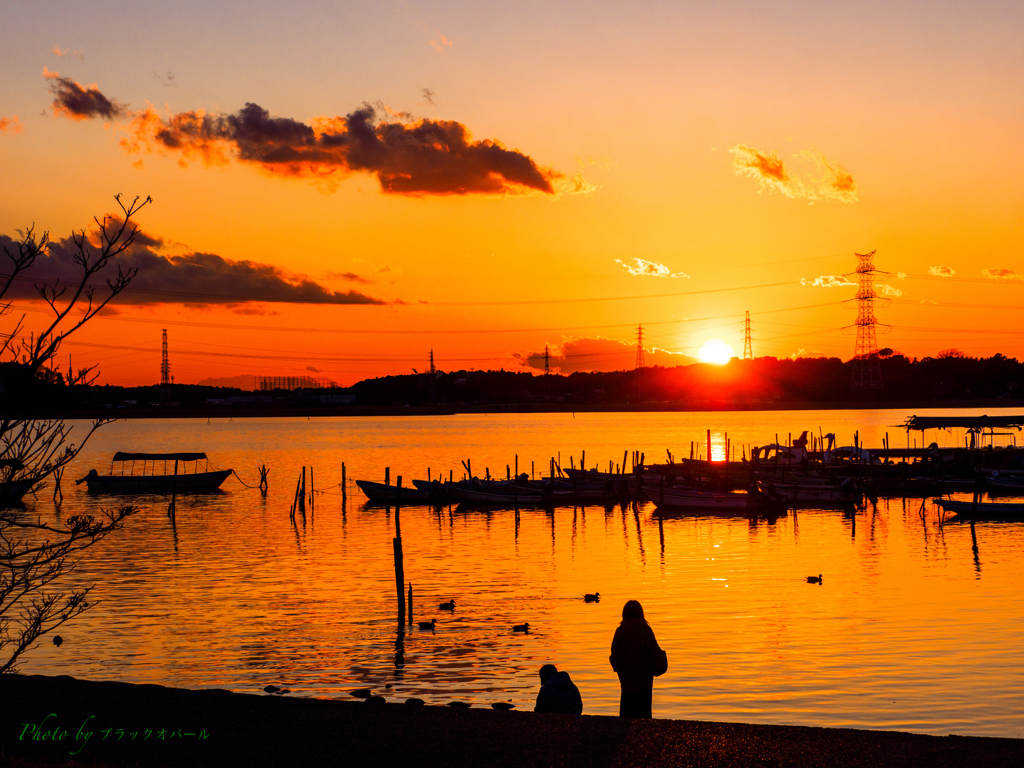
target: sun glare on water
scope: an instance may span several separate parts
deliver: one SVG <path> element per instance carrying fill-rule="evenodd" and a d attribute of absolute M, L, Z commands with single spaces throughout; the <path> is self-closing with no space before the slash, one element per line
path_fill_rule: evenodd
<path fill-rule="evenodd" d="M 705 343 L 698 353 L 700 360 L 704 362 L 722 365 L 727 363 L 735 354 L 733 348 L 727 343 L 718 339 L 714 339 Z"/>

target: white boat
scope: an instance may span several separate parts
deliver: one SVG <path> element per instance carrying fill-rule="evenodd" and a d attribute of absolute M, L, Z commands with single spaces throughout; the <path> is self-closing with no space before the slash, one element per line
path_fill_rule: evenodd
<path fill-rule="evenodd" d="M 776 495 L 790 503 L 808 504 L 851 505 L 855 503 L 857 499 L 854 490 L 848 486 L 813 484 L 803 484 L 799 482 L 786 482 L 758 480 L 757 487 L 768 496 Z"/>
<path fill-rule="evenodd" d="M 232 469 L 209 471 L 206 453 L 173 453 L 159 454 L 119 452 L 112 458 L 110 475 L 99 475 L 94 468 L 84 477 L 76 481 L 76 484 L 86 483 L 89 492 L 112 493 L 188 493 L 215 492 L 232 473 Z M 204 471 L 199 471 L 199 461 L 204 461 Z M 115 475 L 114 464 L 119 464 L 120 472 Z"/>

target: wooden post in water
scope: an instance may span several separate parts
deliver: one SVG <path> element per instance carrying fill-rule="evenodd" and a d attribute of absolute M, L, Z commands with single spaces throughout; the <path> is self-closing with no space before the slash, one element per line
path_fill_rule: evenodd
<path fill-rule="evenodd" d="M 582 451 L 580 469 L 581 472 L 585 471 L 585 450 Z"/>
<path fill-rule="evenodd" d="M 712 458 L 711 443 L 711 431 L 709 428 L 707 431 L 707 458 L 710 466 L 710 464 Z"/>
<path fill-rule="evenodd" d="M 346 467 L 345 462 L 342 462 L 342 492 L 343 502 L 347 496 L 347 486 Z"/>
<path fill-rule="evenodd" d="M 174 479 L 172 482 L 172 496 L 168 511 L 168 517 L 174 519 L 176 512 L 176 479 L 178 472 L 178 459 L 175 459 L 174 474 Z"/>
<path fill-rule="evenodd" d="M 404 568 L 401 533 L 400 530 L 400 515 L 398 507 L 396 505 L 396 535 L 393 539 L 394 562 L 398 608 L 398 612 L 399 624 L 405 624 L 405 611 L 406 607 L 404 585 Z"/>
<path fill-rule="evenodd" d="M 313 472 L 313 468 L 314 467 L 310 466 L 310 490 L 309 495 L 310 511 L 312 515 L 315 510 L 315 485 Z"/>
<path fill-rule="evenodd" d="M 301 480 L 301 489 L 299 495 L 299 512 L 305 513 L 306 478 L 306 467 L 303 465 Z"/>
<path fill-rule="evenodd" d="M 627 448 L 624 452 L 622 463 L 622 473 L 624 474 L 626 470 L 625 471 L 627 457 L 628 453 L 628 449 Z"/>
<path fill-rule="evenodd" d="M 385 470 L 385 485 L 390 485 L 390 467 L 386 467 Z"/>
<path fill-rule="evenodd" d="M 53 498 L 54 503 L 59 506 L 63 500 L 63 496 L 61 488 L 61 483 L 62 477 L 65 467 L 61 466 L 54 471 L 55 484 Z"/>
<path fill-rule="evenodd" d="M 518 478 L 519 473 L 518 472 L 518 454 L 515 454 L 515 469 L 516 477 Z"/>
<path fill-rule="evenodd" d="M 413 586 L 410 581 L 408 588 L 408 622 L 411 627 L 414 623 L 413 602 Z"/>

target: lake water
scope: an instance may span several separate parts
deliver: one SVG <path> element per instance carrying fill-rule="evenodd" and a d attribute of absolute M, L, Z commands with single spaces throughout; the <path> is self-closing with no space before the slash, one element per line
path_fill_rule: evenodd
<path fill-rule="evenodd" d="M 95 585 L 96 607 L 60 630 L 66 642 L 58 649 L 47 639 L 23 658 L 22 672 L 259 693 L 267 684 L 286 685 L 295 696 L 336 697 L 363 686 L 398 702 L 414 695 L 438 704 L 460 699 L 481 707 L 503 699 L 532 710 L 540 665 L 550 661 L 569 672 L 582 691 L 586 714 L 617 714 L 619 689 L 607 659 L 624 601 L 638 598 L 669 660 L 669 671 L 655 683 L 655 717 L 905 730 L 934 733 L 1024 737 L 1024 524 L 982 523 L 941 525 L 932 501 L 887 499 L 856 513 L 805 510 L 768 521 L 684 514 L 656 515 L 652 505 L 527 510 L 486 512 L 408 507 L 401 510 L 406 580 L 413 583 L 416 620 L 438 619 L 435 632 L 397 627 L 392 545 L 396 512 L 370 506 L 354 486 L 344 504 L 339 486 L 343 461 L 350 479 L 416 478 L 456 469 L 471 458 L 474 474 L 505 474 L 506 463 L 539 473 L 559 453 L 564 466 L 586 450 L 587 465 L 621 462 L 624 450 L 644 451 L 648 461 L 684 455 L 712 429 L 719 448 L 726 432 L 737 451 L 806 430 L 836 432 L 840 444 L 849 444 L 856 429 L 867 446 L 878 446 L 888 431 L 895 446 L 905 444 L 904 411 L 769 412 L 492 415 L 374 418 L 158 420 L 121 422 L 104 427 L 65 475 L 63 508 L 57 513 L 47 489 L 26 500 L 26 514 L 48 518 L 118 506 L 129 499 L 90 495 L 71 482 L 93 468 L 105 474 L 114 451 L 205 451 L 217 467 L 232 467 L 252 486 L 262 462 L 271 468 L 267 497 L 229 477 L 221 494 L 179 498 L 175 522 L 166 517 L 167 498 L 137 497 L 140 510 L 123 528 L 85 554 L 71 582 Z M 302 465 L 314 467 L 316 509 L 290 521 L 291 501 Z M 962 446 L 963 435 L 939 432 L 926 440 Z M 824 573 L 824 585 L 809 585 L 804 577 Z M 597 591 L 602 601 L 587 605 L 581 595 Z M 511 632 L 521 622 L 530 622 L 529 635 Z M 454 615 L 436 608 L 454 597 Z"/>

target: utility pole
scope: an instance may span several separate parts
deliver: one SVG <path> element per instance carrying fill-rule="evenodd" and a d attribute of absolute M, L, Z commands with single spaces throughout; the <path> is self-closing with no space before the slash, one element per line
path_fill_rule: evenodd
<path fill-rule="evenodd" d="M 857 275 L 860 281 L 856 298 L 858 304 L 858 314 L 856 322 L 856 342 L 851 383 L 852 388 L 857 390 L 882 392 L 883 388 L 882 376 L 878 353 L 876 327 L 878 323 L 874 315 L 875 283 L 875 275 L 880 273 L 873 265 L 874 250 L 866 254 L 855 254 L 858 259 Z"/>
<path fill-rule="evenodd" d="M 752 347 L 751 324 L 749 309 L 746 313 L 744 328 L 744 341 L 743 360 L 753 360 Z"/>

